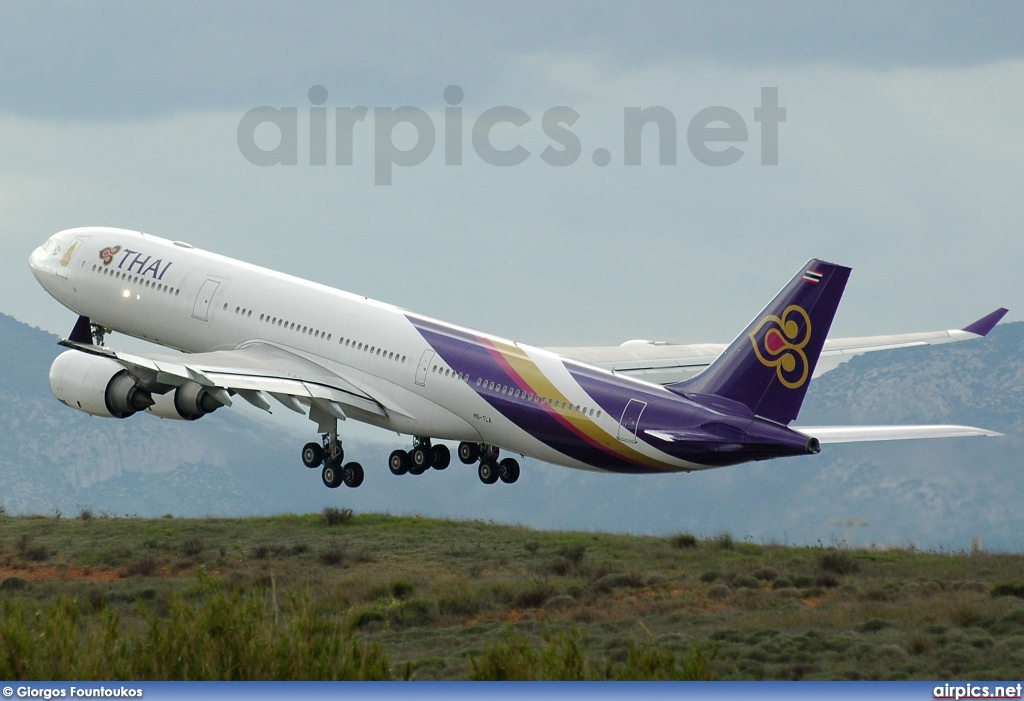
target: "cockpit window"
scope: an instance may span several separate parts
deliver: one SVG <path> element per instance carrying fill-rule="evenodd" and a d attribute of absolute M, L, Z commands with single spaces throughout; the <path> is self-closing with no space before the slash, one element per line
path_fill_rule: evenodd
<path fill-rule="evenodd" d="M 43 245 L 42 248 L 46 253 L 50 253 L 54 246 L 55 242 L 53 238 L 49 238 Z"/>

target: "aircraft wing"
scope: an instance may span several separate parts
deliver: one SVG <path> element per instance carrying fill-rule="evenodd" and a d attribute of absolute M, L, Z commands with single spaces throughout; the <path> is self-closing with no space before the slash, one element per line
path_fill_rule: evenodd
<path fill-rule="evenodd" d="M 609 347 L 552 347 L 546 349 L 560 355 L 657 384 L 672 384 L 692 377 L 709 365 L 726 349 L 728 344 L 680 344 L 639 340 Z M 962 329 L 865 337 L 827 339 L 815 369 L 814 377 L 834 369 L 854 356 L 870 352 L 918 346 L 943 344 L 975 339 L 986 336 L 1009 310 L 1000 308 Z"/>
<path fill-rule="evenodd" d="M 975 427 L 951 425 L 892 425 L 888 426 L 839 426 L 817 427 L 791 426 L 791 428 L 809 437 L 816 438 L 822 444 L 899 440 L 912 439 L 965 437 L 974 436 L 999 437 L 1001 433 Z"/>
<path fill-rule="evenodd" d="M 290 410 L 305 414 L 305 407 L 311 407 L 310 419 L 316 413 L 343 420 L 347 418 L 346 412 L 354 411 L 386 416 L 393 412 L 409 415 L 391 400 L 373 396 L 355 382 L 301 356 L 273 345 L 259 343 L 232 350 L 172 355 L 127 353 L 68 340 L 60 342 L 64 346 L 87 353 L 108 357 L 123 365 L 140 384 L 159 393 L 191 381 L 201 385 L 226 406 L 231 406 L 230 395 L 237 395 L 259 408 L 269 412 L 272 398 Z"/>

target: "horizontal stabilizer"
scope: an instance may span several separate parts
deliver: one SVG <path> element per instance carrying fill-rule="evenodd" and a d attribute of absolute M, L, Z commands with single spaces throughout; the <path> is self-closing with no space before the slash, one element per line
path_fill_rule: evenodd
<path fill-rule="evenodd" d="M 946 438 L 975 436 L 998 437 L 1004 434 L 988 430 L 969 426 L 949 425 L 893 425 L 891 426 L 837 426 L 817 427 L 791 426 L 791 428 L 809 437 L 817 438 L 821 444 L 826 444 L 934 438 Z"/>

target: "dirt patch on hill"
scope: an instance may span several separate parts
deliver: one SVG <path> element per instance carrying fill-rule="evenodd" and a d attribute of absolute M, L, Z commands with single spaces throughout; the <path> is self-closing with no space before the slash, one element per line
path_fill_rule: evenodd
<path fill-rule="evenodd" d="M 11 576 L 30 581 L 92 581 L 101 582 L 121 579 L 120 572 L 103 567 L 79 567 L 58 565 L 36 564 L 27 564 L 20 567 L 0 566 L 0 582 Z"/>

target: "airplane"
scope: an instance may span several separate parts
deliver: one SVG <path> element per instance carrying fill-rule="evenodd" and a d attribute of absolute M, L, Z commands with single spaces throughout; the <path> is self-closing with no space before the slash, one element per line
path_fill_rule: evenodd
<path fill-rule="evenodd" d="M 729 345 L 685 345 L 640 341 L 607 348 L 539 348 L 433 319 L 367 298 L 145 233 L 91 226 L 57 232 L 30 255 L 33 276 L 53 298 L 80 316 L 49 372 L 50 390 L 65 405 L 95 416 L 123 419 L 140 412 L 167 419 L 194 421 L 240 399 L 269 413 L 273 401 L 312 420 L 322 438 L 302 446 L 301 459 L 308 468 L 318 468 L 325 487 L 358 487 L 365 478 L 361 464 L 346 461 L 337 423 L 350 418 L 412 437 L 411 448 L 392 451 L 387 462 L 391 474 L 416 474 L 448 468 L 452 452 L 442 441 L 458 441 L 457 456 L 466 465 L 475 464 L 482 483 L 516 483 L 521 471 L 514 454 L 576 469 L 633 474 L 690 472 L 780 457 L 820 453 L 821 444 L 901 439 L 1001 435 L 971 426 L 793 426 L 812 377 L 857 354 L 892 348 L 955 342 L 985 337 L 1007 312 L 1001 308 L 963 329 L 923 333 L 825 340 L 852 269 L 812 258 Z M 162 354 L 120 352 L 104 345 L 112 330 L 181 352 Z"/>

